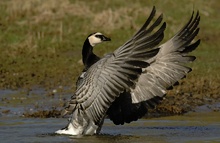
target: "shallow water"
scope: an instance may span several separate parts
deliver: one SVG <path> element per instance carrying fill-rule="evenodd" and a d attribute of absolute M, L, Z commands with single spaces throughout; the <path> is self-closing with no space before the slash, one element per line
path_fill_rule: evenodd
<path fill-rule="evenodd" d="M 30 143 L 39 142 L 51 142 L 60 143 L 64 142 L 85 143 L 89 142 L 94 143 L 113 142 L 120 143 L 124 142 L 128 143 L 143 142 L 184 142 L 190 143 L 191 142 L 220 142 L 220 112 L 207 112 L 205 113 L 189 113 L 185 115 L 181 116 L 164 117 L 160 118 L 150 119 L 143 119 L 133 123 L 122 126 L 115 126 L 110 120 L 106 119 L 102 130 L 100 135 L 79 137 L 59 135 L 55 135 L 54 131 L 65 126 L 67 122 L 65 118 L 48 118 L 44 119 L 38 118 L 32 118 L 10 117 L 0 117 L 0 138 L 1 142 L 26 142 Z"/>
<path fill-rule="evenodd" d="M 176 116 L 156 118 L 139 120 L 135 122 L 121 126 L 115 126 L 110 120 L 106 119 L 100 135 L 90 136 L 72 136 L 58 135 L 54 134 L 55 131 L 63 127 L 67 124 L 67 119 L 63 118 L 25 118 L 21 117 L 23 111 L 33 109 L 33 105 L 45 105 L 49 106 L 56 105 L 60 97 L 60 96 L 52 98 L 45 98 L 45 96 L 39 96 L 45 93 L 41 92 L 27 95 L 23 93 L 19 94 L 14 91 L 0 91 L 2 102 L 0 102 L 0 107 L 1 111 L 6 110 L 11 110 L 8 114 L 0 114 L 0 143 L 34 143 L 39 142 L 52 143 L 66 143 L 70 142 L 79 143 L 113 143 L 111 142 L 118 143 L 156 143 L 160 142 L 187 143 L 202 142 L 215 143 L 220 142 L 220 112 L 214 112 L 205 106 L 200 107 L 195 110 L 197 112 L 193 112 L 180 116 Z M 211 105 L 220 108 L 220 104 Z"/>

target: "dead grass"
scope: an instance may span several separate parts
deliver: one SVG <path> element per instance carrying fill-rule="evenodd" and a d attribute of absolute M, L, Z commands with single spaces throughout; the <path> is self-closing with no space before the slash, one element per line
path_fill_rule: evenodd
<path fill-rule="evenodd" d="M 146 15 L 150 14 L 151 8 L 142 8 L 138 5 L 134 5 L 131 7 L 122 7 L 116 10 L 114 10 L 110 8 L 106 10 L 104 10 L 94 15 L 94 16 L 92 23 L 92 27 L 93 25 L 94 29 L 97 29 L 101 27 L 101 30 L 105 31 L 110 32 L 116 29 L 124 29 L 125 27 L 128 28 L 138 29 L 138 27 L 135 22 L 134 19 L 137 19 L 139 15 L 139 13 L 142 13 L 143 15 L 147 14 Z"/>
<path fill-rule="evenodd" d="M 43 22 L 48 22 L 61 19 L 67 16 L 67 15 L 80 16 L 86 17 L 90 16 L 91 12 L 88 6 L 86 6 L 86 3 L 82 2 L 71 3 L 69 0 L 27 0 L 29 1 L 23 0 L 12 0 L 7 3 L 7 10 L 9 17 L 9 19 L 19 19 L 23 17 L 27 18 L 32 22 L 37 24 Z"/>
<path fill-rule="evenodd" d="M 135 4 L 129 7 L 120 7 L 119 9 L 115 9 L 109 8 L 105 10 L 96 12 L 91 10 L 91 9 L 85 2 L 81 1 L 77 1 L 72 3 L 68 0 L 55 0 L 57 1 L 51 0 L 31 0 L 27 1 L 23 0 L 17 0 L 15 1 L 11 0 L 6 3 L 7 10 L 8 16 L 8 20 L 16 21 L 18 24 L 25 25 L 44 23 L 49 23 L 52 21 L 62 20 L 70 16 L 76 16 L 91 19 L 91 24 L 88 24 L 94 29 L 99 29 L 103 31 L 111 32 L 112 30 L 119 29 L 127 27 L 134 27 L 136 30 L 139 26 L 133 20 L 138 18 L 140 13 L 143 15 L 148 15 L 152 8 L 141 7 L 140 4 Z"/>

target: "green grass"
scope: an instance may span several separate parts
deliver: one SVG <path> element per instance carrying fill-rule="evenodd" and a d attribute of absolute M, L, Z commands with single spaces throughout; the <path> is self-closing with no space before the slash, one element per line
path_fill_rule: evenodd
<path fill-rule="evenodd" d="M 46 1 L 40 0 L 32 0 L 28 1 L 22 0 L 0 0 L 0 81 L 0 88 L 8 88 L 12 89 L 23 88 L 31 88 L 35 86 L 39 86 L 48 89 L 52 89 L 61 85 L 74 87 L 76 79 L 83 68 L 79 61 L 81 58 L 81 51 L 82 45 L 87 35 L 95 31 L 99 31 L 106 34 L 112 38 L 112 42 L 102 44 L 95 48 L 95 53 L 101 56 L 112 51 L 121 45 L 132 36 L 135 32 L 144 22 L 148 16 L 154 4 L 158 10 L 158 14 L 163 13 L 164 19 L 167 23 L 167 27 L 164 40 L 165 41 L 174 35 L 188 20 L 193 10 L 199 10 L 201 15 L 200 30 L 198 37 L 202 40 L 201 44 L 196 51 L 191 54 L 197 55 L 197 60 L 189 66 L 193 67 L 193 71 L 185 81 L 189 83 L 196 82 L 194 83 L 200 91 L 205 83 L 209 87 L 214 87 L 211 85 L 218 85 L 220 78 L 219 72 L 220 68 L 219 64 L 220 60 L 219 44 L 220 38 L 220 17 L 218 13 L 220 4 L 219 0 L 205 1 L 188 0 L 182 1 L 161 1 L 163 0 L 153 1 L 139 0 L 135 2 L 131 0 L 95 1 L 60 0 L 56 1 L 50 0 Z M 211 81 L 209 82 L 201 82 L 203 81 Z"/>

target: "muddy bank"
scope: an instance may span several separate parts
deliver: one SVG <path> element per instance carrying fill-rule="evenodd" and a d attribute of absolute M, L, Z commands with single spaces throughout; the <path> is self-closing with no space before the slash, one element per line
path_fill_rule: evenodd
<path fill-rule="evenodd" d="M 220 107 L 210 106 L 212 105 L 220 102 L 220 94 L 218 94 L 219 89 L 220 89 L 218 84 L 210 84 L 210 82 L 204 79 L 198 79 L 195 83 L 195 77 L 194 79 L 193 75 L 188 78 L 187 78 L 180 82 L 181 83 L 177 86 L 173 87 L 173 89 L 169 90 L 163 101 L 154 109 L 149 109 L 149 113 L 145 116 L 148 117 L 158 117 L 162 116 L 179 115 L 186 113 L 190 111 L 194 111 L 196 108 L 204 105 L 212 111 L 220 111 Z M 66 96 L 60 103 L 59 109 L 53 109 L 46 112 L 43 110 L 39 110 L 33 113 L 29 113 L 27 112 L 23 115 L 26 117 L 60 117 L 59 115 L 60 111 L 63 107 L 61 106 L 65 105 L 65 103 L 70 97 L 71 96 Z M 72 95 L 72 93 L 69 94 Z M 73 89 L 72 92 L 74 91 Z"/>
<path fill-rule="evenodd" d="M 149 109 L 149 110 L 148 114 L 146 114 L 145 118 L 150 118 L 166 116 L 181 115 L 190 111 L 197 112 L 206 111 L 210 111 L 219 112 L 220 110 L 220 106 L 212 106 L 215 104 L 220 102 L 220 100 L 208 99 L 196 99 L 192 97 L 185 97 L 182 102 L 177 98 L 179 97 L 171 97 L 169 96 L 160 104 L 154 109 Z M 62 110 L 63 109 L 52 109 L 46 110 L 36 109 L 36 111 L 32 112 L 28 112 L 28 111 L 23 113 L 22 116 L 25 117 L 44 118 L 48 118 L 52 117 L 59 118 L 61 117 L 60 114 Z M 199 108 L 199 107 L 203 107 L 204 108 Z M 8 112 L 10 111 L 5 111 Z"/>
<path fill-rule="evenodd" d="M 207 104 L 205 103 L 201 105 L 197 105 L 195 103 L 193 106 L 185 108 L 177 105 L 167 105 L 167 102 L 162 104 L 158 105 L 156 109 L 150 109 L 148 113 L 144 118 L 152 118 L 168 116 L 180 115 L 184 115 L 183 114 L 191 111 L 194 112 L 201 112 L 205 111 L 212 112 L 219 112 L 220 110 L 219 102 L 214 102 L 214 100 L 212 104 L 208 103 Z M 61 116 L 60 114 L 62 110 L 60 109 L 53 109 L 49 110 L 39 110 L 32 112 L 24 112 L 22 115 L 22 117 L 29 118 L 61 118 Z M 9 110 L 3 110 L 2 112 L 3 114 L 7 114 L 11 111 Z"/>
<path fill-rule="evenodd" d="M 50 91 L 39 89 L 39 92 L 36 88 L 34 92 L 22 92 L 18 93 L 15 91 L 9 94 L 7 93 L 2 93 L 1 102 L 2 100 L 0 111 L 1 115 L 5 115 L 16 114 L 20 116 L 30 118 L 28 117 L 39 118 L 49 118 L 51 117 L 56 118 L 60 118 L 60 113 L 64 106 L 66 102 L 71 96 L 74 91 L 69 89 L 54 89 Z M 154 109 L 149 109 L 149 113 L 145 116 L 148 118 L 166 116 L 176 115 L 180 115 L 186 113 L 190 111 L 195 111 L 196 108 L 202 106 L 207 107 L 205 108 L 216 112 L 220 111 L 220 107 L 212 106 L 213 105 L 220 102 L 220 97 L 216 94 L 211 94 L 211 92 L 207 95 L 184 91 L 186 85 L 182 83 L 181 87 L 174 87 L 174 89 L 168 92 L 167 96 L 165 96 L 163 101 Z M 17 108 L 17 111 L 13 111 L 13 108 Z M 199 109 L 204 111 L 204 108 Z"/>

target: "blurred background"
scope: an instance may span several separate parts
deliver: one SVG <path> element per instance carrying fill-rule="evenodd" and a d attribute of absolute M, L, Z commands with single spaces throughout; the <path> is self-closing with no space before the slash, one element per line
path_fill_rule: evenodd
<path fill-rule="evenodd" d="M 219 100 L 220 86 L 220 63 L 220 49 L 219 45 L 220 41 L 220 17 L 219 13 L 220 5 L 220 1 L 216 0 L 209 1 L 207 0 L 186 0 L 182 1 L 160 0 L 124 0 L 114 0 L 110 1 L 98 0 L 17 0 L 0 0 L 0 90 L 9 90 L 22 91 L 22 97 L 28 95 L 35 89 L 41 89 L 45 91 L 41 95 L 70 94 L 75 90 L 75 82 L 83 67 L 81 61 L 81 52 L 84 41 L 89 34 L 97 31 L 101 32 L 110 37 L 112 41 L 97 46 L 94 50 L 97 55 L 102 56 L 106 53 L 111 52 L 129 39 L 142 25 L 145 21 L 154 5 L 156 6 L 157 11 L 157 15 L 163 13 L 164 19 L 167 23 L 164 41 L 172 37 L 189 19 L 193 11 L 199 10 L 201 17 L 200 28 L 200 32 L 197 38 L 202 40 L 201 45 L 191 54 L 196 55 L 197 59 L 194 63 L 190 64 L 193 70 L 181 84 L 169 93 L 168 97 L 174 95 L 183 95 L 188 98 L 198 99 L 200 105 L 208 98 L 213 102 Z M 2 101 L 6 101 L 5 97 L 2 97 Z M 180 100 L 184 96 L 179 96 Z"/>

